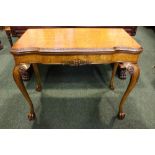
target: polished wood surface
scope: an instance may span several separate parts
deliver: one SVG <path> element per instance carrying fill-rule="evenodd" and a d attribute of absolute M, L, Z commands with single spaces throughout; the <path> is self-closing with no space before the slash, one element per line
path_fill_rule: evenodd
<path fill-rule="evenodd" d="M 135 86 L 138 81 L 140 74 L 140 69 L 138 65 L 137 64 L 133 64 L 127 63 L 127 65 L 125 65 L 125 66 L 129 73 L 131 75 L 129 84 L 121 100 L 119 107 L 119 111 L 118 116 L 120 119 L 124 119 L 125 115 L 125 113 L 123 111 L 123 106 L 129 94 Z"/>
<path fill-rule="evenodd" d="M 27 30 L 21 38 L 13 45 L 12 50 L 11 50 L 13 54 L 22 54 L 30 51 L 31 55 L 33 50 L 34 53 L 48 53 L 59 54 L 57 53 L 63 54 L 61 53 L 70 54 L 82 52 L 93 53 L 97 52 L 100 53 L 104 52 L 107 53 L 117 52 L 119 51 L 134 53 L 138 53 L 142 51 L 141 46 L 131 37 L 122 29 L 118 29 L 110 28 L 112 29 L 104 28 L 53 28 L 49 29 L 31 29 Z"/>
<path fill-rule="evenodd" d="M 112 77 L 110 81 L 110 88 L 114 90 L 114 77 L 119 63 L 123 63 L 125 68 L 130 72 L 131 78 L 127 89 L 125 92 L 119 105 L 119 109 L 118 116 L 121 120 L 125 117 L 125 113 L 123 111 L 123 106 L 129 94 L 134 87 L 138 80 L 140 72 L 140 70 L 137 63 L 139 56 L 142 51 L 142 47 L 130 36 L 122 29 L 100 28 L 86 28 L 88 29 L 77 28 L 73 29 L 69 28 L 62 28 L 64 29 L 56 28 L 50 29 L 33 29 L 27 30 L 24 34 L 14 45 L 11 50 L 12 55 L 13 54 L 15 62 L 15 66 L 13 71 L 13 75 L 15 82 L 27 101 L 29 106 L 29 112 L 28 116 L 29 120 L 33 120 L 35 117 L 34 107 L 21 78 L 19 72 L 19 67 L 21 63 L 26 63 L 33 64 L 34 71 L 36 78 L 36 90 L 41 92 L 41 80 L 37 63 L 46 64 L 61 64 L 78 66 L 82 65 L 91 64 L 97 64 L 114 63 L 114 68 L 112 73 Z"/>
<path fill-rule="evenodd" d="M 32 29 L 49 28 L 123 28 L 129 35 L 134 36 L 136 35 L 137 26 L 12 26 L 8 27 L 4 27 L 6 28 L 6 34 L 7 34 L 11 47 L 13 44 L 12 37 L 21 37 L 26 30 L 28 29 Z M 24 70 L 21 72 L 22 78 L 25 81 L 29 80 L 31 76 L 30 72 L 32 67 L 28 70 Z M 120 64 L 118 67 L 118 71 L 117 73 L 119 77 L 119 78 L 124 79 L 126 78 L 126 74 L 124 70 L 125 69 L 120 68 Z"/>
<path fill-rule="evenodd" d="M 12 37 L 21 37 L 26 30 L 29 29 L 47 28 L 123 28 L 129 35 L 134 36 L 136 35 L 137 26 L 9 26 L 9 33 L 7 33 L 11 45 L 12 43 Z"/>
<path fill-rule="evenodd" d="M 77 61 L 79 64 L 79 65 L 88 64 L 105 64 L 119 62 L 130 62 L 135 63 L 137 62 L 139 58 L 139 54 L 128 54 L 124 53 L 108 54 L 83 54 L 83 52 L 80 56 L 80 54 L 70 55 L 54 55 L 46 54 L 48 55 L 42 54 L 31 54 L 27 53 L 29 54 L 19 55 L 14 55 L 14 57 L 16 64 L 25 63 L 31 64 L 32 63 L 49 64 L 57 64 L 76 65 Z"/>

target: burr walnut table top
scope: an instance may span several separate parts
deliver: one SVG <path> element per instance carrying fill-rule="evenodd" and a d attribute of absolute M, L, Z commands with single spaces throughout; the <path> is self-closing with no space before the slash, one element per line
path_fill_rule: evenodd
<path fill-rule="evenodd" d="M 60 54 L 91 54 L 95 53 L 100 54 L 104 53 L 108 54 L 117 53 L 119 52 L 137 54 L 141 52 L 142 50 L 141 46 L 123 29 L 115 28 L 53 28 L 47 29 L 43 28 L 45 29 L 28 29 L 22 36 L 13 46 L 11 50 L 12 54 L 16 55 L 20 55 L 28 53 L 35 54 Z"/>

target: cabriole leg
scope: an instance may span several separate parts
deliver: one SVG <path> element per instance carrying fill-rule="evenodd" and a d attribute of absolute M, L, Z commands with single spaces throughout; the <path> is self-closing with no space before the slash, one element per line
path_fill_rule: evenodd
<path fill-rule="evenodd" d="M 123 106 L 125 102 L 125 101 L 129 94 L 136 84 L 138 80 L 140 74 L 140 70 L 137 64 L 125 63 L 124 64 L 124 65 L 129 73 L 130 73 L 131 76 L 130 81 L 128 85 L 127 89 L 124 94 L 122 98 L 120 103 L 119 108 L 118 118 L 122 120 L 123 119 L 125 118 L 125 113 L 123 111 Z"/>
<path fill-rule="evenodd" d="M 28 119 L 30 120 L 34 120 L 35 118 L 35 114 L 33 105 L 31 100 L 29 96 L 22 80 L 19 70 L 19 65 L 18 65 L 14 67 L 13 72 L 13 77 L 16 84 L 27 101 L 28 103 L 30 112 L 28 114 Z"/>

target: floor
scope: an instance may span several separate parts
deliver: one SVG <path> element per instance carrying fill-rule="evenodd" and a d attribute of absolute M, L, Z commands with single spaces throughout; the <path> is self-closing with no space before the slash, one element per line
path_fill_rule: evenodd
<path fill-rule="evenodd" d="M 144 27 L 139 27 L 135 39 L 142 45 L 144 49 L 139 61 L 139 65 L 141 69 L 141 75 L 137 85 L 128 98 L 125 105 L 124 110 L 126 113 L 126 118 L 123 120 L 118 120 L 116 116 L 118 111 L 118 105 L 129 81 L 129 74 L 126 80 L 121 80 L 115 77 L 116 89 L 113 91 L 108 88 L 111 72 L 111 66 L 107 65 L 85 66 L 81 67 L 53 66 L 39 65 L 43 86 L 42 92 L 35 92 L 34 76 L 32 75 L 31 81 L 25 83 L 25 84 L 34 104 L 37 117 L 36 121 L 28 121 L 27 117 L 28 107 L 26 102 L 14 83 L 12 76 L 12 71 L 14 64 L 13 58 L 9 51 L 11 49 L 7 38 L 5 32 L 0 31 L 0 39 L 4 47 L 0 52 L 0 124 L 0 128 L 6 128 L 10 129 L 15 128 L 19 129 L 20 128 L 24 129 L 39 128 L 64 129 L 124 129 L 155 128 L 155 68 L 152 67 L 155 65 L 155 32 L 148 28 Z M 18 38 L 13 38 L 14 42 Z"/>

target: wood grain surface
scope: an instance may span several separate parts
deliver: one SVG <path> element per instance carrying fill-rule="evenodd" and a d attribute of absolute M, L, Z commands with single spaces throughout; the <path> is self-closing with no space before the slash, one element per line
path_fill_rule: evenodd
<path fill-rule="evenodd" d="M 61 54 L 66 53 L 64 54 L 83 53 L 108 53 L 121 52 L 121 51 L 125 52 L 134 53 L 140 53 L 142 50 L 142 48 L 125 30 L 117 28 L 52 28 L 48 29 L 43 28 L 45 29 L 28 29 L 22 36 L 13 46 L 11 50 L 12 54 L 22 54 L 31 52 L 32 53 L 40 53 Z"/>

